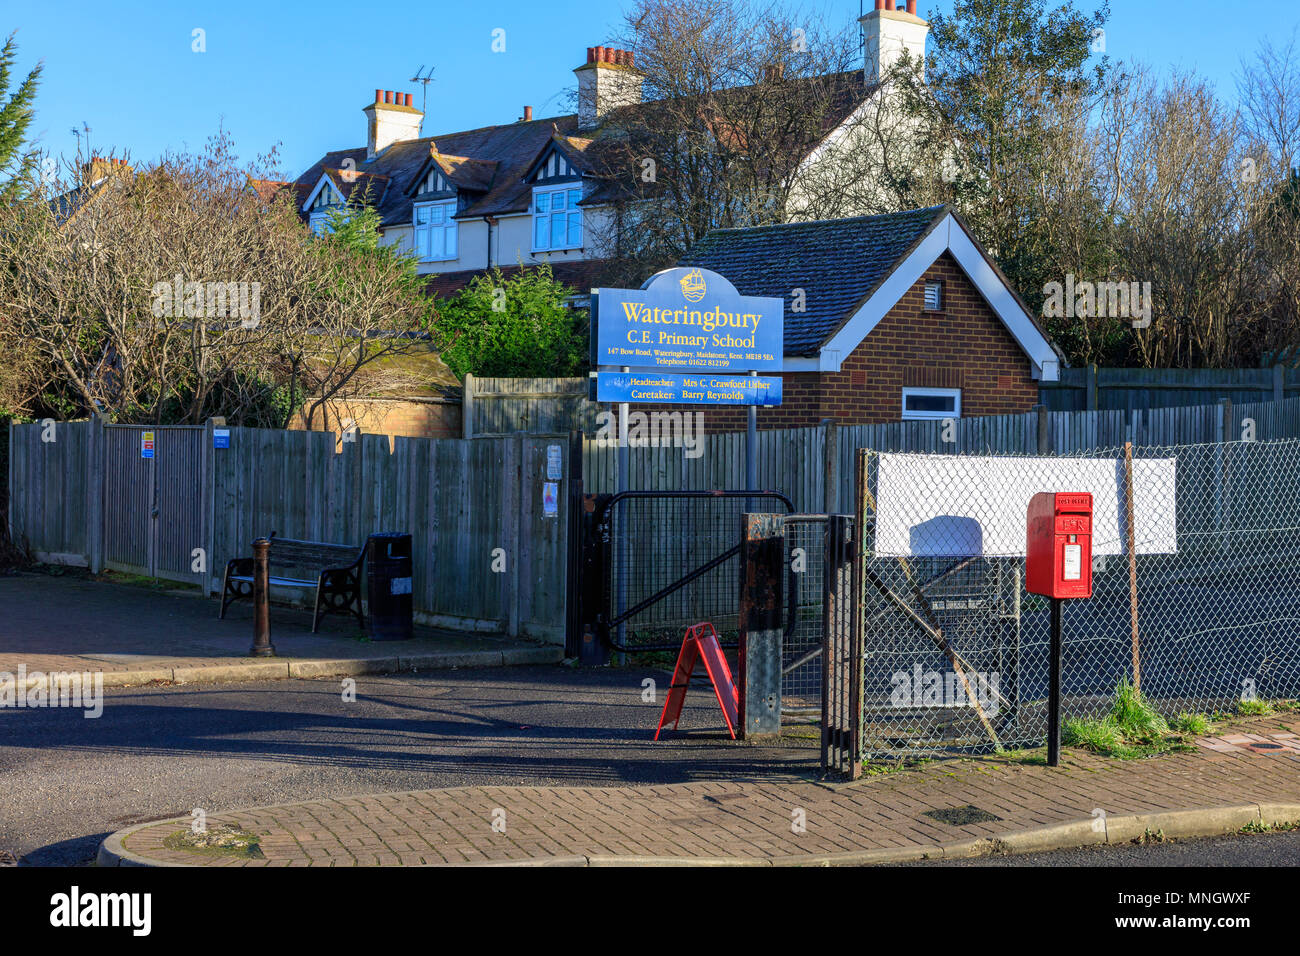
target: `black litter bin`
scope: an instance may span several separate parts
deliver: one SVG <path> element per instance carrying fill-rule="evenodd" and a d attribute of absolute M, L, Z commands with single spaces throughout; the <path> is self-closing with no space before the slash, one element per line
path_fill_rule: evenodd
<path fill-rule="evenodd" d="M 370 639 L 376 641 L 403 640 L 413 638 L 412 601 L 412 578 L 413 566 L 412 535 L 404 533 L 385 532 L 373 534 L 367 539 L 366 562 L 369 611 L 368 618 Z"/>

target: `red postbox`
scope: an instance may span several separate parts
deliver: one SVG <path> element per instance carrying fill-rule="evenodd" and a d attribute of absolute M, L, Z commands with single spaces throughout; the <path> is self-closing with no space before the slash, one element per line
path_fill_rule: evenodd
<path fill-rule="evenodd" d="M 1091 571 L 1092 495 L 1086 492 L 1064 493 L 1043 492 L 1034 495 L 1029 505 L 1027 519 L 1026 570 L 1026 590 L 1031 593 L 1062 599 L 1092 597 Z"/>

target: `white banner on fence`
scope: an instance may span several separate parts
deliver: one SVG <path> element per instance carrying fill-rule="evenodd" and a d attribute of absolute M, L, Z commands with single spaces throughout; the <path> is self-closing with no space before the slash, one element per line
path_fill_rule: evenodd
<path fill-rule="evenodd" d="M 1094 512 L 1092 554 L 1117 555 L 1125 552 L 1124 460 L 1050 457 L 990 457 L 904 454 L 880 454 L 877 476 L 875 554 L 886 556 L 947 557 L 982 556 L 1024 556 L 1026 541 L 1026 514 L 1030 499 L 1037 492 L 1092 492 Z M 1139 553 L 1176 553 L 1175 459 L 1134 459 L 1135 550 Z"/>

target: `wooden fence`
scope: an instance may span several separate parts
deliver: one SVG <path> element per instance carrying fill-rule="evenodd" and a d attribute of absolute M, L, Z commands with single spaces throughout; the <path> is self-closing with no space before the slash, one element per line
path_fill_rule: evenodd
<path fill-rule="evenodd" d="M 518 435 L 472 439 L 391 439 L 368 434 L 337 446 L 331 433 L 231 428 L 228 448 L 214 448 L 209 427 L 202 474 L 188 476 L 193 489 L 167 499 L 211 510 L 202 523 L 208 575 L 157 571 L 214 588 L 227 559 L 249 553 L 252 539 L 268 534 L 359 544 L 374 530 L 409 530 L 416 539 L 415 606 L 424 622 L 563 640 L 569 468 L 566 436 Z M 1282 401 L 1125 411 L 1053 412 L 934 421 L 759 431 L 757 448 L 758 486 L 789 495 L 797 512 L 841 514 L 852 509 L 855 450 L 959 454 L 1072 454 L 1123 447 L 1125 440 L 1144 447 L 1300 438 L 1300 398 Z M 41 425 L 10 425 L 10 518 L 12 535 L 44 560 L 99 568 L 115 564 L 105 556 L 102 531 L 109 508 L 112 528 L 131 521 L 168 523 L 168 515 L 149 516 L 147 503 L 105 500 L 103 427 L 91 422 L 58 423 L 53 442 Z M 587 435 L 582 443 L 583 491 L 743 489 L 746 437 L 740 433 L 699 435 L 698 453 L 682 447 L 629 447 L 627 475 L 618 476 L 618 448 Z M 542 495 L 550 450 L 556 448 L 563 461 L 554 517 L 544 513 Z M 492 571 L 494 555 L 504 558 L 504 571 Z M 118 558 L 123 567 L 137 569 L 141 562 Z"/>
<path fill-rule="evenodd" d="M 598 427 L 596 417 L 602 406 L 587 400 L 589 380 L 582 378 L 481 378 L 466 374 L 463 386 L 464 437 L 478 437 L 522 432 L 537 433 L 565 433 L 575 430 L 591 433 Z"/>
<path fill-rule="evenodd" d="M 1256 404 L 1300 397 L 1300 368 L 1191 369 L 1098 368 L 1090 367 L 1062 369 L 1060 382 L 1039 383 L 1040 402 L 1051 412 L 1123 412 L 1216 405 L 1226 400 L 1235 405 Z M 596 415 L 612 406 L 587 401 L 588 381 L 581 378 L 475 378 L 469 375 L 465 382 L 466 402 L 464 408 L 466 434 L 474 436 L 526 432 L 564 433 L 575 429 L 592 435 L 597 427 Z M 1091 423 L 1080 423 L 1075 429 L 1093 427 Z"/>
<path fill-rule="evenodd" d="M 1107 368 L 1085 367 L 1062 369 L 1059 382 L 1040 383 L 1040 401 L 1053 411 L 1114 410 L 1149 409 L 1213 404 L 1226 399 L 1236 404 L 1276 401 L 1300 396 L 1300 369 L 1294 368 L 1179 369 Z"/>
<path fill-rule="evenodd" d="M 57 440 L 43 442 L 41 425 L 10 425 L 10 518 L 12 538 L 48 562 L 137 572 L 145 565 L 151 544 L 200 509 L 207 509 L 207 520 L 192 523 L 204 529 L 184 548 L 185 564 L 157 567 L 156 574 L 218 591 L 227 560 L 251 554 L 251 540 L 277 531 L 280 536 L 361 545 L 372 531 L 412 532 L 415 542 L 413 597 L 418 620 L 428 624 L 530 636 L 553 642 L 563 641 L 567 531 L 567 461 L 556 489 L 554 513 L 546 514 L 543 499 L 549 450 L 566 455 L 567 437 L 517 436 L 481 440 L 393 438 L 366 434 L 339 444 L 331 433 L 230 428 L 228 447 L 215 448 L 210 426 L 204 438 L 208 451 L 201 467 L 174 479 L 182 484 L 150 503 L 141 496 L 106 495 L 102 424 L 88 421 L 56 424 Z M 138 544 L 139 555 L 105 554 L 102 531 L 105 526 L 137 531 L 122 537 Z M 194 572 L 188 563 L 193 548 L 202 552 L 206 571 Z M 161 437 L 153 450 L 160 464 L 168 462 L 171 450 Z"/>

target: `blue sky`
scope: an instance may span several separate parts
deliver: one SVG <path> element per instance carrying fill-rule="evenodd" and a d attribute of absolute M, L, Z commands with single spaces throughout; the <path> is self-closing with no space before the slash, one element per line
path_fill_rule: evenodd
<path fill-rule="evenodd" d="M 370 3 L 226 0 L 222 2 L 29 0 L 0 14 L 0 33 L 19 28 L 19 67 L 23 74 L 40 58 L 46 64 L 32 131 L 42 148 L 72 156 L 78 144 L 70 129 L 88 124 L 94 151 L 127 150 L 136 158 L 152 159 L 167 150 L 198 149 L 220 123 L 231 131 L 241 155 L 249 159 L 280 142 L 285 172 L 295 176 L 326 150 L 365 144 L 363 108 L 377 88 L 411 91 L 420 106 L 420 87 L 408 81 L 421 64 L 437 67 L 427 95 L 426 136 L 515 120 L 528 103 L 539 117 L 567 111 L 565 93 L 575 82 L 571 71 L 585 59 L 585 47 L 605 42 L 619 24 L 626 4 L 620 0 Z M 1173 66 L 1195 69 L 1215 83 L 1224 97 L 1235 97 L 1233 78 L 1242 56 L 1253 53 L 1264 36 L 1285 42 L 1300 23 L 1300 5 L 1282 0 L 1130 0 L 1112 3 L 1106 53 L 1117 59 L 1138 58 L 1164 71 Z M 850 23 L 858 14 L 858 0 L 821 0 L 820 7 Z M 505 53 L 492 52 L 493 30 L 505 29 Z M 192 52 L 194 29 L 203 29 L 207 52 Z M 922 17 L 951 3 L 919 1 Z M 1080 9 L 1094 9 L 1091 0 L 1079 0 Z"/>

